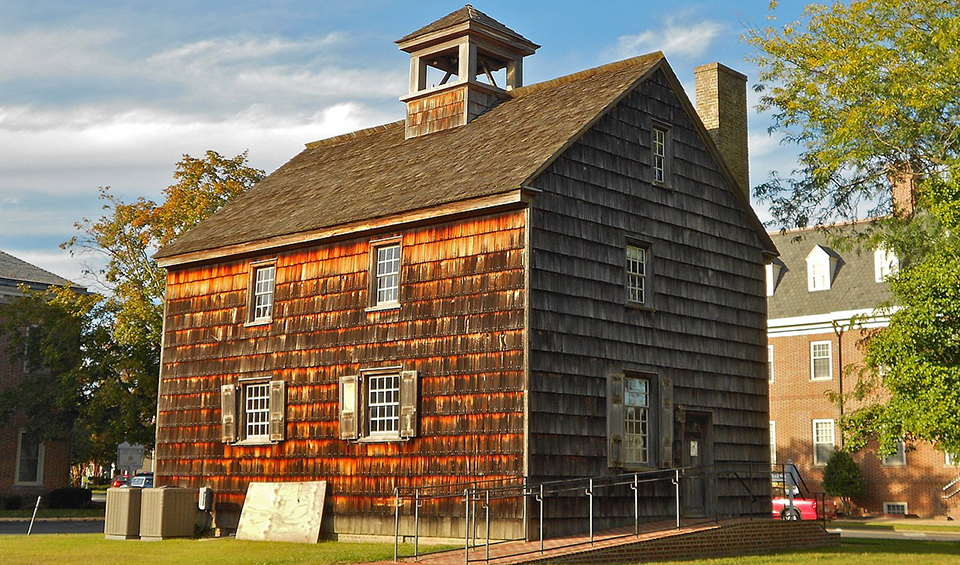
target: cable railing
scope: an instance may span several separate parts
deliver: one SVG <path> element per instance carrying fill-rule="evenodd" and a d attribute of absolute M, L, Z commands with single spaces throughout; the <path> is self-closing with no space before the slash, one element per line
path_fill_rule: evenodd
<path fill-rule="evenodd" d="M 620 523 L 615 533 L 608 528 L 602 539 L 607 540 L 641 535 L 641 523 L 669 521 L 669 528 L 680 528 L 684 512 L 681 494 L 683 481 L 702 481 L 703 488 L 713 491 L 705 484 L 727 480 L 739 485 L 743 491 L 738 497 L 749 496 L 749 510 L 731 513 L 729 517 L 749 514 L 756 516 L 769 511 L 771 470 L 769 466 L 747 462 L 708 466 L 668 469 L 543 482 L 533 485 L 521 478 L 484 480 L 419 487 L 396 488 L 394 561 L 399 560 L 400 514 L 406 500 L 412 504 L 414 558 L 419 558 L 421 508 L 425 505 L 459 498 L 464 506 L 464 563 L 485 562 L 532 553 L 545 554 L 549 518 L 568 526 L 580 516 L 550 516 L 550 505 L 559 502 L 577 505 L 576 500 L 584 500 L 586 519 L 586 539 L 570 538 L 571 542 L 563 544 L 551 543 L 551 550 L 596 543 L 598 518 L 606 520 L 625 518 L 627 512 L 632 513 L 632 524 Z M 522 537 L 493 536 L 491 507 L 506 501 L 513 501 L 514 520 L 522 520 Z M 504 542 L 521 540 L 539 542 L 514 551 L 491 556 L 491 547 Z M 704 499 L 704 516 L 688 517 L 683 522 L 688 525 L 716 521 L 722 517 L 717 511 L 707 512 L 710 507 Z M 653 507 L 664 511 L 643 512 L 640 505 L 645 496 L 655 500 Z M 537 512 L 537 533 L 531 537 L 527 513 Z M 766 503 L 766 511 L 758 506 Z"/>

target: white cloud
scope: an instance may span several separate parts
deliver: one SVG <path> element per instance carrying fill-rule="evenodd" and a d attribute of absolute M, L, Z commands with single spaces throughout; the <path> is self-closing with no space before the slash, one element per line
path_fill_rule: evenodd
<path fill-rule="evenodd" d="M 335 32 L 322 37 L 299 40 L 277 37 L 238 37 L 209 39 L 170 48 L 148 58 L 146 63 L 179 68 L 201 60 L 209 64 L 266 59 L 284 54 L 301 55 L 308 54 L 315 55 L 327 48 L 343 41 L 345 37 L 343 33 Z"/>
<path fill-rule="evenodd" d="M 117 32 L 101 29 L 50 29 L 46 30 L 30 30 L 9 34 L 0 34 L 0 80 L 7 81 L 26 78 L 49 77 L 61 80 L 68 77 L 82 77 L 86 79 L 115 73 L 118 67 L 126 67 L 110 50 L 110 45 L 118 36 Z"/>
<path fill-rule="evenodd" d="M 654 30 L 649 30 L 633 35 L 626 35 L 618 38 L 614 53 L 619 58 L 631 57 L 658 50 L 664 51 L 667 56 L 692 57 L 699 57 L 708 49 L 713 41 L 721 35 L 727 28 L 724 24 L 708 20 L 692 23 L 678 20 L 672 16 Z"/>

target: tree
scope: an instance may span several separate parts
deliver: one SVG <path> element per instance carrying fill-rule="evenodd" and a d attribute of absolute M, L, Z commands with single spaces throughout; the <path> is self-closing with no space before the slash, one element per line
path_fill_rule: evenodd
<path fill-rule="evenodd" d="M 759 82 L 761 94 L 759 109 L 773 111 L 775 121 L 770 133 L 782 133 L 785 142 L 800 145 L 799 167 L 791 177 L 776 174 L 753 190 L 760 199 L 768 202 L 776 223 L 787 228 L 824 224 L 856 218 L 864 206 L 870 206 L 868 215 L 877 216 L 890 211 L 889 176 L 898 171 L 908 171 L 925 178 L 957 160 L 960 150 L 960 6 L 954 0 L 859 0 L 848 3 L 835 2 L 829 6 L 809 4 L 800 20 L 780 27 L 772 26 L 747 31 L 746 39 L 758 49 L 753 61 L 760 67 Z"/>
<path fill-rule="evenodd" d="M 866 491 L 866 482 L 859 467 L 848 452 L 838 450 L 831 455 L 824 470 L 823 485 L 825 492 L 830 495 L 840 497 L 845 509 L 850 509 L 850 499 L 863 496 Z"/>
<path fill-rule="evenodd" d="M 749 31 L 746 38 L 758 49 L 754 60 L 760 67 L 760 108 L 774 111 L 773 132 L 800 146 L 799 166 L 789 178 L 775 174 L 753 190 L 760 200 L 769 203 L 776 224 L 783 227 L 827 226 L 836 244 L 853 246 L 862 242 L 892 250 L 900 259 L 900 271 L 889 280 L 894 298 L 885 306 L 892 317 L 889 327 L 871 332 L 861 345 L 866 349 L 866 364 L 859 368 L 859 380 L 845 406 L 852 407 L 841 423 L 851 449 L 860 449 L 872 438 L 879 439 L 881 454 L 893 453 L 899 440 L 929 440 L 948 452 L 960 452 L 960 354 L 960 283 L 956 267 L 960 252 L 956 239 L 960 204 L 960 4 L 950 0 L 855 0 L 824 5 L 808 5 L 799 21 L 779 27 L 774 25 Z M 907 215 L 891 207 L 891 177 L 907 175 L 916 181 L 916 213 Z M 857 218 L 866 206 L 871 220 L 844 231 L 829 223 Z"/>
<path fill-rule="evenodd" d="M 0 394 L 0 421 L 17 411 L 26 411 L 34 416 L 30 426 L 47 438 L 64 437 L 67 430 L 74 430 L 75 460 L 93 459 L 111 461 L 117 444 L 124 441 L 152 446 L 155 440 L 154 420 L 156 416 L 165 273 L 151 257 L 158 247 L 168 243 L 262 179 L 265 172 L 248 166 L 246 152 L 229 159 L 209 150 L 202 159 L 184 155 L 174 172 L 176 183 L 164 189 L 161 205 L 142 197 L 128 204 L 103 187 L 100 191 L 104 213 L 96 222 L 84 219 L 75 225 L 81 234 L 62 245 L 66 250 L 95 252 L 105 259 L 104 267 L 92 273 L 102 293 L 78 295 L 65 287 L 29 293 L 7 306 L 0 332 L 8 337 L 11 357 L 24 356 L 25 327 L 37 326 L 28 333 L 38 346 L 26 348 L 27 354 L 37 357 L 27 361 L 45 367 L 41 380 L 26 381 Z"/>

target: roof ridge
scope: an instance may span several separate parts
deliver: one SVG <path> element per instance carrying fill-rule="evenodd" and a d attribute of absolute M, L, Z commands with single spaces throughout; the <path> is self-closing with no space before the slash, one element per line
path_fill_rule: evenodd
<path fill-rule="evenodd" d="M 665 58 L 662 51 L 657 51 L 635 57 L 609 63 L 552 79 L 507 91 L 508 97 L 516 97 L 566 84 L 594 76 L 601 73 L 624 69 L 648 63 L 652 60 Z"/>
<path fill-rule="evenodd" d="M 387 130 L 391 128 L 404 124 L 405 120 L 400 120 L 391 122 L 354 131 L 306 143 L 305 146 L 308 148 L 333 145 L 343 142 L 352 140 Z"/>
<path fill-rule="evenodd" d="M 871 223 L 879 219 L 878 217 L 869 217 L 843 221 L 827 224 L 820 224 L 801 228 L 779 229 L 766 232 L 772 236 L 777 236 L 789 234 L 797 234 L 807 232 L 814 232 L 836 228 L 842 228 L 850 226 L 855 226 L 867 223 Z"/>

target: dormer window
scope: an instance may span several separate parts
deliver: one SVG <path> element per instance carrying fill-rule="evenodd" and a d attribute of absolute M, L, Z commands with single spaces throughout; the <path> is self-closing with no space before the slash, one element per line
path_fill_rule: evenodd
<path fill-rule="evenodd" d="M 775 259 L 766 265 L 766 293 L 768 297 L 773 296 L 779 283 L 784 264 L 777 259 Z"/>
<path fill-rule="evenodd" d="M 885 282 L 889 277 L 897 272 L 899 268 L 899 260 L 893 252 L 881 247 L 876 250 L 874 255 L 875 261 L 875 279 L 877 283 Z"/>
<path fill-rule="evenodd" d="M 816 245 L 807 257 L 808 291 L 812 292 L 816 291 L 829 290 L 832 284 L 833 278 L 835 274 L 838 261 L 838 257 L 830 250 L 820 245 Z"/>

